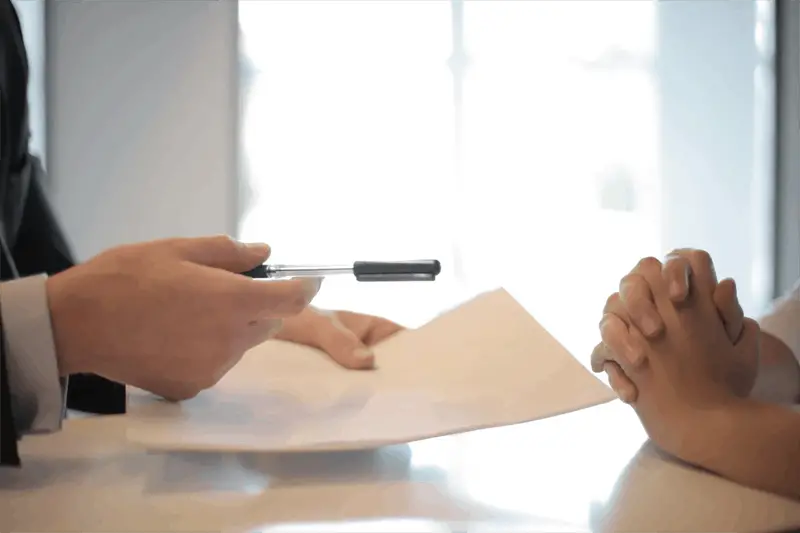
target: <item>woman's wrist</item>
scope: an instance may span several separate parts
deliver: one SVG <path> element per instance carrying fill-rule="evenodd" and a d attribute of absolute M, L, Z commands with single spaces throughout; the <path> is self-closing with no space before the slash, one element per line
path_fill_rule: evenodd
<path fill-rule="evenodd" d="M 665 451 L 686 462 L 708 470 L 715 471 L 719 468 L 720 449 L 729 445 L 742 426 L 740 419 L 760 407 L 760 402 L 750 398 L 731 397 L 728 401 L 711 407 L 688 409 L 683 421 L 665 447 Z"/>

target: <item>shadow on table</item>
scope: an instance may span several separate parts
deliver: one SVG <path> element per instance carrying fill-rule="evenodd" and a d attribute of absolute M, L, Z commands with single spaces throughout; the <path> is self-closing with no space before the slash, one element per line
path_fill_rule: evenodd
<path fill-rule="evenodd" d="M 411 447 L 405 444 L 369 450 L 361 450 L 336 452 L 261 454 L 244 454 L 240 456 L 242 464 L 249 469 L 260 472 L 269 477 L 274 484 L 289 484 L 293 485 L 314 482 L 324 481 L 340 483 L 374 481 L 395 481 L 408 479 L 412 455 Z M 444 475 L 442 470 L 437 472 L 439 476 Z"/>
<path fill-rule="evenodd" d="M 279 486 L 287 486 L 375 482 L 391 482 L 409 479 L 412 453 L 409 445 L 398 445 L 371 450 L 305 453 L 251 453 L 229 454 L 194 452 L 190 453 L 157 453 L 159 459 L 146 474 L 145 490 L 150 493 L 168 493 L 207 490 L 240 490 L 258 491 Z M 445 477 L 444 471 L 434 468 L 414 472 L 414 477 L 432 481 Z"/>

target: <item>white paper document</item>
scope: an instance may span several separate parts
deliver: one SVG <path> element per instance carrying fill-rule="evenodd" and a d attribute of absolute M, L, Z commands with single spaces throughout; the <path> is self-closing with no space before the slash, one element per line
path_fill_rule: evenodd
<path fill-rule="evenodd" d="M 129 391 L 128 438 L 151 449 L 234 451 L 295 451 L 365 449 L 497 426 L 509 425 L 553 416 L 610 401 L 616 396 L 566 351 L 509 293 L 502 289 L 481 295 L 419 328 L 396 335 L 375 348 L 377 367 L 374 371 L 343 370 L 320 351 L 291 343 L 269 341 L 251 351 L 216 387 L 187 402 L 171 404 L 137 390 Z"/>

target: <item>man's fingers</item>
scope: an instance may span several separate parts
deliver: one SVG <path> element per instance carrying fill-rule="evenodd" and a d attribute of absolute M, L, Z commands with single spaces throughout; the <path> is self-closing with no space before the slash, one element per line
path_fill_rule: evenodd
<path fill-rule="evenodd" d="M 308 278 L 274 281 L 254 280 L 241 275 L 241 282 L 237 284 L 238 297 L 249 316 L 256 318 L 287 318 L 298 314 L 309 305 L 321 288 L 322 278 Z"/>
<path fill-rule="evenodd" d="M 624 403 L 631 404 L 635 402 L 638 396 L 638 390 L 634 384 L 625 374 L 620 366 L 613 361 L 609 361 L 604 364 L 603 369 L 606 373 L 608 377 L 610 386 Z"/>
<path fill-rule="evenodd" d="M 373 346 L 404 330 L 403 326 L 381 317 L 367 316 L 346 311 L 338 311 L 334 313 L 344 326 L 358 335 L 366 346 Z"/>
<path fill-rule="evenodd" d="M 333 360 L 342 366 L 349 369 L 374 369 L 375 361 L 374 353 L 361 340 L 356 334 L 345 326 L 334 313 L 326 317 L 326 325 L 317 333 L 321 349 L 328 353 Z"/>
<path fill-rule="evenodd" d="M 736 343 L 742 334 L 743 330 L 744 316 L 743 311 L 737 297 L 736 285 L 733 279 L 724 279 L 718 285 L 714 292 L 713 297 L 714 302 L 720 316 L 725 326 L 726 332 L 731 342 Z"/>
<path fill-rule="evenodd" d="M 286 328 L 280 333 L 279 339 L 299 343 L 319 349 L 325 352 L 338 364 L 345 368 L 352 369 L 374 369 L 375 358 L 372 350 L 363 343 L 356 333 L 347 328 L 333 312 L 316 312 L 304 323 L 302 328 L 294 327 L 290 329 Z"/>
<path fill-rule="evenodd" d="M 266 244 L 262 243 L 245 244 L 224 235 L 207 237 L 167 239 L 154 242 L 155 245 L 162 247 L 170 253 L 175 253 L 182 259 L 193 263 L 237 273 L 249 270 L 266 261 L 271 253 L 270 247 Z"/>
<path fill-rule="evenodd" d="M 662 269 L 662 275 L 668 287 L 670 300 L 676 303 L 685 301 L 689 297 L 690 287 L 691 265 L 687 258 L 682 255 L 672 252 L 666 256 Z"/>
<path fill-rule="evenodd" d="M 249 322 L 243 340 L 245 344 L 244 349 L 245 351 L 257 346 L 274 337 L 278 334 L 282 327 L 282 319 L 256 319 Z"/>
<path fill-rule="evenodd" d="M 657 336 L 663 331 L 664 325 L 656 307 L 651 289 L 645 278 L 637 274 L 629 274 L 621 280 L 619 293 L 621 302 L 625 307 L 633 324 L 647 337 L 651 338 Z"/>

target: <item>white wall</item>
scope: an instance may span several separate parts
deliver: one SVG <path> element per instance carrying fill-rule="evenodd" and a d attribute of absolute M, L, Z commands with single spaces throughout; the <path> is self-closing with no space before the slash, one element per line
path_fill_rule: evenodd
<path fill-rule="evenodd" d="M 169 236 L 235 233 L 236 224 L 237 100 L 236 2 L 202 1 L 149 2 L 73 2 L 54 0 L 48 5 L 49 103 L 49 165 L 52 200 L 78 258 L 82 260 L 108 247 L 122 243 Z"/>
<path fill-rule="evenodd" d="M 659 2 L 659 37 L 660 145 L 664 240 L 667 247 L 701 247 L 710 251 L 722 275 L 739 281 L 739 297 L 746 311 L 756 314 L 773 295 L 773 166 L 769 164 L 774 144 L 771 106 L 775 104 L 766 86 L 764 94 L 758 94 L 756 80 L 758 52 L 754 36 L 756 13 L 753 2 L 722 2 L 707 0 L 684 2 Z"/>

